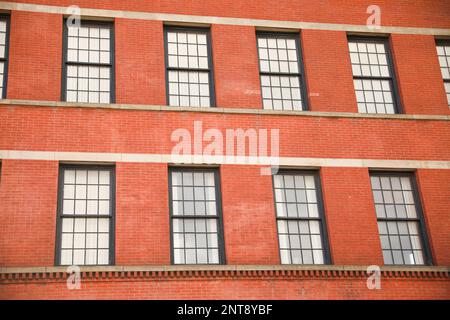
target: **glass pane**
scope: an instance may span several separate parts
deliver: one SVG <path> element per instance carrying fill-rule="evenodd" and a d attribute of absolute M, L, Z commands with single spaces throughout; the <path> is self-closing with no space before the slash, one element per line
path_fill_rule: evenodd
<path fill-rule="evenodd" d="M 109 200 L 98 200 L 99 197 L 109 197 L 110 190 L 109 179 L 109 171 L 92 169 L 81 169 L 63 168 L 63 205 L 61 209 L 63 215 L 71 215 L 73 214 L 83 216 L 82 218 L 62 218 L 61 237 L 61 263 L 64 264 L 69 262 L 80 265 L 87 264 L 109 264 L 109 230 L 110 218 L 91 218 L 99 214 L 109 214 Z M 103 249 L 103 253 L 101 253 L 99 249 Z M 86 219 L 86 214 L 90 216 Z M 71 256 L 69 257 L 69 248 Z"/>
<path fill-rule="evenodd" d="M 382 77 L 387 78 L 391 78 L 391 72 L 388 63 L 387 51 L 384 43 L 373 43 L 377 40 L 368 39 L 370 40 L 349 40 L 350 57 L 353 75 L 355 77 L 363 76 L 369 78 L 363 81 L 358 79 L 354 79 L 355 87 L 355 92 L 358 104 L 358 111 L 362 113 L 395 113 L 395 110 L 392 97 L 392 79 L 386 80 L 380 80 Z M 382 81 L 384 85 L 380 85 Z"/>
<path fill-rule="evenodd" d="M 299 173 L 284 174 L 278 174 L 274 176 L 274 191 L 277 215 L 280 219 L 278 221 L 279 246 L 283 264 L 284 263 L 302 264 L 300 263 L 323 264 L 323 249 L 320 226 L 320 221 L 315 219 L 319 218 L 318 202 L 315 179 L 313 175 L 306 175 Z M 314 220 L 298 220 L 289 219 L 289 222 L 280 218 L 287 217 L 294 218 L 315 218 Z"/>
<path fill-rule="evenodd" d="M 379 200 L 379 204 L 376 204 L 377 217 L 390 220 L 391 221 L 378 221 L 378 226 L 385 264 L 422 264 L 424 260 L 420 258 L 423 254 L 419 232 L 419 223 L 415 220 L 417 219 L 415 197 L 412 191 L 412 177 L 408 176 L 395 176 L 391 174 L 389 175 L 379 175 L 371 177 L 374 198 Z M 377 188 L 382 189 L 382 191 L 378 191 Z M 414 221 L 409 220 L 414 219 Z"/>
<path fill-rule="evenodd" d="M 172 216 L 178 216 L 188 215 L 192 218 L 180 218 L 172 219 L 172 224 L 174 257 L 175 263 L 198 264 L 214 264 L 219 263 L 219 246 L 218 215 L 216 203 L 216 194 L 214 172 L 196 170 L 192 171 L 187 170 L 179 171 L 171 170 L 172 180 L 172 187 L 171 191 L 172 195 Z"/>

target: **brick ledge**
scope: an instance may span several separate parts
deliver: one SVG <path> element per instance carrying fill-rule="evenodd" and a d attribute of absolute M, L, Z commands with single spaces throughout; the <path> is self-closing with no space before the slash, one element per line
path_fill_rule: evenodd
<path fill-rule="evenodd" d="M 323 265 L 319 266 L 309 265 L 294 266 L 282 265 L 191 265 L 172 266 L 89 266 L 81 267 L 81 279 L 96 280 L 127 280 L 160 279 L 168 280 L 182 278 L 286 278 L 326 279 L 341 278 L 367 278 L 367 266 L 339 266 Z M 0 284 L 36 281 L 61 281 L 68 278 L 67 267 L 0 267 Z M 422 267 L 392 266 L 381 266 L 381 274 L 382 278 L 406 278 L 429 279 L 450 279 L 450 267 L 442 267 L 426 266 Z"/>

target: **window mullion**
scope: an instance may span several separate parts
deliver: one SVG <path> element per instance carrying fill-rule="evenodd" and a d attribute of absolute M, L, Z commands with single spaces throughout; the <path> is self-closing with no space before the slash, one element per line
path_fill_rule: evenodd
<path fill-rule="evenodd" d="M 423 237 L 421 210 L 419 207 L 415 193 L 415 187 L 412 175 L 397 175 L 390 173 L 382 174 L 379 173 L 375 174 L 371 174 L 371 179 L 372 189 L 376 206 L 377 218 L 380 240 L 385 264 L 405 265 L 414 264 L 424 264 L 426 257 L 426 244 Z M 382 213 L 377 210 L 380 205 L 384 207 Z M 415 245 L 413 239 L 420 241 L 418 246 Z M 396 217 L 388 217 L 394 213 Z M 411 205 L 414 211 L 411 212 Z M 402 193 L 400 198 L 398 193 Z M 411 199 L 413 203 L 406 199 Z M 416 216 L 411 217 L 412 213 Z M 405 194 L 409 194 L 407 198 Z"/>
<path fill-rule="evenodd" d="M 306 105 L 306 98 L 304 92 L 300 54 L 300 50 L 297 35 L 292 35 L 272 33 L 257 32 L 257 46 L 259 62 L 262 101 L 264 109 L 282 110 L 304 110 Z M 290 80 L 297 77 L 296 83 Z"/>
<path fill-rule="evenodd" d="M 218 264 L 223 263 L 222 256 L 223 245 L 222 238 L 222 228 L 220 220 L 221 210 L 219 206 L 218 181 L 213 171 L 209 170 L 189 169 L 170 169 L 170 203 L 172 239 L 172 260 L 174 264 Z M 210 216 L 210 202 L 215 202 L 215 214 Z M 178 240 L 183 237 L 183 245 L 181 246 Z M 175 204 L 178 209 L 176 214 L 174 214 Z M 176 224 L 182 223 L 182 228 L 177 227 Z M 182 214 L 179 208 L 183 208 Z M 208 183 L 212 181 L 212 185 Z"/>
<path fill-rule="evenodd" d="M 71 27 L 64 21 L 65 34 L 64 45 L 65 51 L 63 56 L 64 70 L 63 84 L 65 100 L 69 102 L 100 103 L 112 103 L 114 99 L 114 71 L 113 24 L 101 23 L 82 21 L 81 27 Z"/>
<path fill-rule="evenodd" d="M 214 93 L 211 56 L 210 47 L 209 30 L 205 29 L 200 29 L 173 27 L 165 27 L 166 84 L 167 90 L 167 104 L 171 106 L 210 107 L 214 105 L 213 97 Z"/>
<path fill-rule="evenodd" d="M 102 167 L 63 165 L 61 169 L 58 198 L 58 251 L 56 257 L 57 264 L 64 265 L 103 265 L 111 264 L 113 260 L 113 229 L 111 225 L 114 209 L 113 178 L 111 174 L 111 169 Z M 108 214 L 102 214 L 106 210 L 105 203 L 107 203 Z M 91 213 L 95 210 L 97 214 Z M 99 211 L 101 206 L 103 211 Z M 68 226 L 64 225 L 71 222 Z M 70 242 L 67 241 L 70 236 Z M 95 240 L 95 244 L 91 241 Z"/>

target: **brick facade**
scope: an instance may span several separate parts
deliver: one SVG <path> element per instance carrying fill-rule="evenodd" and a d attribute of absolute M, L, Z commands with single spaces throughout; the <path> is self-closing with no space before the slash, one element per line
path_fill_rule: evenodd
<path fill-rule="evenodd" d="M 210 26 L 215 96 L 217 112 L 166 109 L 165 50 L 163 33 L 164 21 L 150 19 L 114 18 L 115 48 L 115 105 L 58 104 L 61 98 L 63 14 L 10 10 L 9 65 L 6 100 L 0 103 L 0 233 L 0 299 L 109 299 L 173 299 L 450 299 L 450 216 L 450 110 L 446 98 L 433 34 L 414 34 L 410 29 L 388 35 L 404 115 L 374 116 L 358 114 L 347 42 L 347 31 L 306 28 L 298 32 L 307 89 L 308 112 L 262 112 L 262 103 L 255 26 L 217 23 Z M 319 171 L 331 262 L 330 266 L 303 266 L 296 270 L 261 271 L 257 268 L 281 267 L 272 181 L 272 176 L 261 175 L 259 165 L 219 164 L 219 168 L 226 265 L 248 267 L 249 271 L 209 270 L 190 268 L 164 271 L 171 263 L 168 170 L 171 161 L 95 161 L 114 163 L 116 182 L 115 221 L 115 270 L 99 267 L 83 274 L 82 290 L 67 290 L 64 269 L 44 270 L 55 266 L 56 217 L 58 196 L 58 170 L 60 163 L 80 163 L 84 159 L 69 156 L 63 161 L 20 157 L 8 157 L 8 151 L 96 153 L 111 156 L 124 154 L 169 155 L 172 148 L 171 133 L 179 127 L 193 132 L 194 121 L 202 121 L 203 129 L 216 128 L 224 134 L 226 129 L 280 129 L 280 156 L 285 158 L 356 159 L 376 161 L 394 160 L 404 164 L 423 162 L 421 166 L 312 166 Z M 411 171 L 416 177 L 433 266 L 383 266 L 382 290 L 369 290 L 366 286 L 365 265 L 384 265 L 369 175 L 370 170 Z M 313 1 L 287 1 L 282 5 L 277 1 L 244 2 L 234 1 L 181 1 L 161 1 L 77 1 L 79 7 L 124 11 L 280 21 L 295 21 L 347 25 L 366 25 L 368 1 L 339 2 L 324 8 Z M 447 2 L 435 0 L 404 5 L 399 1 L 379 1 L 383 26 L 445 29 L 450 36 L 450 7 Z M 24 0 L 20 2 L 64 7 L 72 1 Z M 119 271 L 123 267 L 140 266 L 134 271 Z M 358 271 L 336 271 L 340 266 Z M 156 271 L 146 271 L 147 267 L 161 268 Z"/>

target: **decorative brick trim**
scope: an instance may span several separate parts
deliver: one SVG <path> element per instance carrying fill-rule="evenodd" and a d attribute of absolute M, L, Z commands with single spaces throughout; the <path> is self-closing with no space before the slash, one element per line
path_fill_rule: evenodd
<path fill-rule="evenodd" d="M 91 281 L 116 281 L 171 280 L 181 279 L 185 280 L 206 279 L 260 279 L 264 278 L 271 279 L 331 279 L 352 278 L 356 279 L 367 278 L 366 268 L 357 266 L 285 266 L 275 266 L 159 266 L 151 267 L 145 266 L 139 267 L 121 267 L 115 266 L 99 267 L 81 267 L 81 279 Z M 43 268 L 0 268 L 0 284 L 11 284 L 35 282 L 58 282 L 65 281 L 69 275 L 64 267 L 45 267 Z M 381 278 L 407 279 L 446 280 L 450 280 L 450 267 L 406 267 L 402 268 L 396 267 L 381 267 Z"/>

